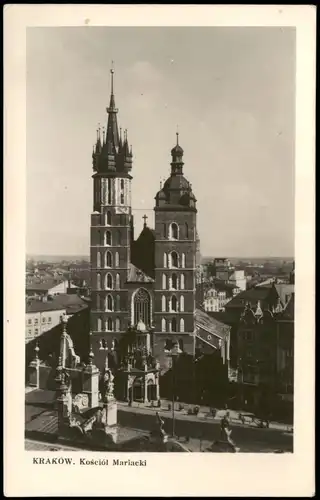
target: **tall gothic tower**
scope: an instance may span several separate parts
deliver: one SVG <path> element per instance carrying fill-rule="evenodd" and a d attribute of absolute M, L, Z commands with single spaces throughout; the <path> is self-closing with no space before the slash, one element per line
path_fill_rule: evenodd
<path fill-rule="evenodd" d="M 156 351 L 161 353 L 169 339 L 178 339 L 185 352 L 192 354 L 194 349 L 195 320 L 196 262 L 196 241 L 197 237 L 196 226 L 196 199 L 192 192 L 191 185 L 183 175 L 183 150 L 179 144 L 179 136 L 177 132 L 177 142 L 172 151 L 171 174 L 156 196 L 155 215 L 155 289 L 154 293 L 155 301 L 155 313 Z"/>
<path fill-rule="evenodd" d="M 130 259 L 130 247 L 132 236 L 131 187 L 132 151 L 129 147 L 126 130 L 123 137 L 119 133 L 117 119 L 118 110 L 115 105 L 114 86 L 114 72 L 112 68 L 111 73 L 111 89 L 110 104 L 107 110 L 108 117 L 107 126 L 97 130 L 97 139 L 92 156 L 93 162 L 93 212 L 91 216 L 91 262 L 92 296 L 91 328 L 93 336 L 93 348 L 111 346 L 113 340 L 118 341 L 121 333 L 126 330 L 129 318 L 126 284 Z"/>

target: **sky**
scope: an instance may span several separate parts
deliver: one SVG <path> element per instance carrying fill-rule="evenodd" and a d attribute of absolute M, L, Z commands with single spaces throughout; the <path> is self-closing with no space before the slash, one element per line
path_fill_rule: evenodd
<path fill-rule="evenodd" d="M 35 255 L 89 255 L 90 215 L 93 210 L 92 153 L 98 123 L 105 126 L 110 93 L 110 67 L 113 59 L 115 72 L 114 84 L 119 126 L 128 129 L 128 139 L 133 148 L 132 200 L 136 237 L 142 228 L 144 214 L 148 215 L 148 226 L 154 227 L 154 198 L 160 187 L 160 181 L 169 176 L 171 156 L 170 152 L 175 143 L 177 127 L 184 152 L 184 175 L 190 181 L 198 202 L 197 224 L 203 256 L 252 257 L 294 256 L 295 40 L 294 28 L 208 27 L 155 28 L 125 27 L 62 27 L 58 28 L 27 28 L 27 253 Z"/>

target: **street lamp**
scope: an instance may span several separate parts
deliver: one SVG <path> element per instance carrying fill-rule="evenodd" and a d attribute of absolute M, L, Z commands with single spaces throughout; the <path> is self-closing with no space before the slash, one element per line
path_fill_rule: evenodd
<path fill-rule="evenodd" d="M 177 358 L 182 352 L 177 341 L 176 341 L 170 350 L 165 350 L 166 355 L 172 359 L 172 437 L 174 437 L 175 433 L 175 419 L 174 421 L 175 415 L 175 365 L 175 361 Z"/>

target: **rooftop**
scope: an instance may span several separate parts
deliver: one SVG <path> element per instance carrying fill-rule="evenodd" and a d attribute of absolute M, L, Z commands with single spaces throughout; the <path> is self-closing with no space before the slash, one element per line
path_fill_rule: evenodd
<path fill-rule="evenodd" d="M 57 310 L 65 310 L 67 314 L 73 314 L 78 312 L 88 307 L 88 302 L 75 294 L 62 294 L 54 296 L 51 300 L 44 302 L 40 300 L 33 300 L 27 303 L 26 308 L 26 313 L 30 313 L 50 311 Z"/>
<path fill-rule="evenodd" d="M 136 265 L 130 264 L 129 271 L 129 275 L 127 281 L 127 282 L 131 282 L 135 283 L 136 282 L 148 283 L 152 283 L 155 281 L 154 280 L 140 269 L 135 266 Z"/>

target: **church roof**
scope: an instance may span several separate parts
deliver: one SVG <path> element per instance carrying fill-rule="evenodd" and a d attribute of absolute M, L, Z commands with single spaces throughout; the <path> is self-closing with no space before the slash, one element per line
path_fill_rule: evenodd
<path fill-rule="evenodd" d="M 204 311 L 200 309 L 196 309 L 196 325 L 198 329 L 199 334 L 202 338 L 203 334 L 207 340 L 208 334 L 216 338 L 215 342 L 216 344 L 219 339 L 223 340 L 228 336 L 231 328 L 227 325 L 210 316 Z"/>
<path fill-rule="evenodd" d="M 152 283 L 154 282 L 154 280 L 140 269 L 135 266 L 136 265 L 130 264 L 129 267 L 129 275 L 127 281 L 127 282 Z"/>

